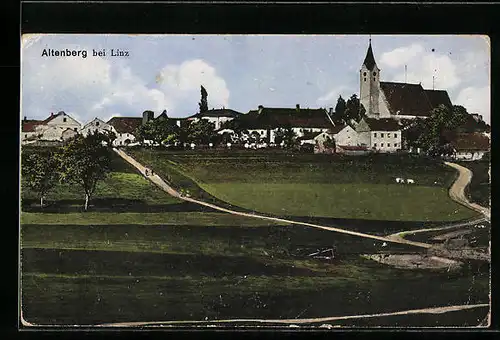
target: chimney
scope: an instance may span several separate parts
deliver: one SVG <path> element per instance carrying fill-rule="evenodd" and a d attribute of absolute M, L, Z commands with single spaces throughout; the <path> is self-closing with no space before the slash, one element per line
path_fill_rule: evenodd
<path fill-rule="evenodd" d="M 258 108 L 258 112 L 260 115 L 264 107 L 261 105 L 259 105 Z"/>
<path fill-rule="evenodd" d="M 53 111 L 52 113 L 51 111 L 51 117 L 55 116 L 54 115 Z"/>
<path fill-rule="evenodd" d="M 143 116 L 142 125 L 144 125 L 151 120 L 153 120 L 154 116 L 154 112 L 148 110 L 143 112 Z"/>
<path fill-rule="evenodd" d="M 25 121 L 27 121 L 27 117 L 25 115 L 24 120 Z"/>
<path fill-rule="evenodd" d="M 298 104 L 296 104 L 296 109 L 297 111 L 300 110 L 300 105 Z"/>

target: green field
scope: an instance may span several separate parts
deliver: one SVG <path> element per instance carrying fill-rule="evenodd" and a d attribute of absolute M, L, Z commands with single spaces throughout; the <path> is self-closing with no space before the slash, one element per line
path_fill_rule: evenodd
<path fill-rule="evenodd" d="M 475 217 L 477 213 L 452 201 L 448 196 L 447 190 L 456 178 L 455 170 L 432 160 L 403 156 L 378 155 L 373 157 L 336 157 L 321 155 L 252 153 L 233 155 L 225 153 L 207 153 L 197 154 L 168 152 L 161 150 L 148 150 L 134 149 L 129 152 L 140 161 L 152 165 L 164 178 L 168 178 L 180 188 L 188 191 L 193 196 L 204 199 L 213 197 L 234 206 L 276 215 L 329 217 L 353 219 L 406 221 L 455 221 Z M 396 176 L 415 179 L 416 185 L 403 185 L 394 183 Z"/>
<path fill-rule="evenodd" d="M 258 227 L 154 226 L 149 227 L 130 225 L 112 226 L 22 225 L 22 301 L 25 320 L 34 323 L 49 324 L 88 324 L 112 322 L 170 320 L 193 320 L 239 318 L 281 318 L 314 317 L 360 314 L 469 303 L 486 303 L 488 299 L 488 264 L 470 262 L 457 272 L 394 269 L 362 258 L 358 254 L 381 251 L 380 242 L 303 227 Z M 314 259 L 307 255 L 319 249 L 333 246 L 337 249 L 335 260 Z M 391 252 L 419 252 L 420 249 L 401 245 L 392 247 Z M 484 318 L 483 310 L 477 317 Z M 424 290 L 424 295 L 416 293 Z"/>

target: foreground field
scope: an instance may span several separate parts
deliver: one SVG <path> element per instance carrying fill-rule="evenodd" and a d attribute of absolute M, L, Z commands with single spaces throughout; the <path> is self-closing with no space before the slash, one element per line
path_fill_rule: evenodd
<path fill-rule="evenodd" d="M 315 317 L 385 312 L 424 307 L 481 303 L 488 302 L 488 265 L 477 262 L 467 262 L 460 271 L 439 270 L 435 271 L 394 269 L 360 257 L 359 253 L 376 252 L 382 249 L 379 242 L 307 228 L 278 226 L 270 227 L 250 227 L 162 226 L 150 227 L 129 225 L 90 227 L 86 226 L 24 225 L 22 229 L 23 248 L 22 253 L 22 302 L 25 320 L 33 323 L 50 324 L 89 324 L 115 322 L 165 320 L 195 320 L 233 318 L 282 318 Z M 309 254 L 319 249 L 336 248 L 336 257 L 330 260 L 311 258 Z M 405 246 L 390 247 L 391 252 L 415 252 L 420 250 Z M 474 311 L 474 318 L 484 319 L 484 310 Z M 429 318 L 429 324 L 420 322 L 420 326 L 432 326 L 433 319 Z M 397 320 L 401 325 L 412 319 L 401 319 Z"/>
<path fill-rule="evenodd" d="M 209 198 L 205 193 L 231 205 L 250 210 L 284 216 L 308 216 L 374 220 L 415 221 L 452 221 L 468 219 L 477 216 L 475 212 L 456 203 L 449 198 L 447 190 L 457 175 L 454 170 L 431 160 L 400 156 L 378 155 L 374 157 L 336 157 L 321 155 L 253 153 L 233 155 L 225 153 L 205 153 L 197 154 L 168 152 L 161 150 L 136 149 L 129 152 L 141 162 L 150 164 L 162 175 L 183 190 L 196 197 Z M 395 177 L 413 178 L 416 182 L 415 186 L 395 184 Z"/>

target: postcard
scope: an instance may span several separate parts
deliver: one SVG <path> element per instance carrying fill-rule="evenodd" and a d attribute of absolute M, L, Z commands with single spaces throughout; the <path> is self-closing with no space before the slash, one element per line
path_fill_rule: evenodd
<path fill-rule="evenodd" d="M 283 329 L 489 327 L 491 306 L 490 177 L 490 38 L 479 35 L 232 35 L 26 34 L 21 37 L 20 190 L 19 317 L 22 328 L 206 328 Z"/>

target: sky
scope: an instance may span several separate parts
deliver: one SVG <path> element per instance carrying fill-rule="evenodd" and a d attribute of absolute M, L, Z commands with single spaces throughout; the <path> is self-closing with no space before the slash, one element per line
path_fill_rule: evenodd
<path fill-rule="evenodd" d="M 197 112 L 201 85 L 207 89 L 209 108 L 228 108 L 245 113 L 262 105 L 266 107 L 285 107 L 334 108 L 340 94 L 345 100 L 355 93 L 359 96 L 359 71 L 367 51 L 369 35 L 96 35 L 44 34 L 23 36 L 21 48 L 21 116 L 30 119 L 45 119 L 53 112 L 63 111 L 84 124 L 97 117 L 106 121 L 114 116 L 141 116 L 144 110 L 153 110 L 157 116 L 165 109 L 170 117 L 187 117 Z M 488 37 L 477 35 L 371 35 L 372 47 L 382 81 L 405 82 L 405 66 L 407 83 L 421 83 L 424 88 L 432 89 L 434 76 L 434 88 L 447 90 L 453 104 L 465 106 L 469 113 L 480 113 L 485 121 L 490 122 L 490 46 Z M 43 49 L 79 51 L 87 51 L 86 59 L 81 56 L 44 56 Z M 127 56 L 111 56 L 111 49 L 129 52 Z M 93 56 L 93 49 L 106 51 L 106 56 Z"/>

